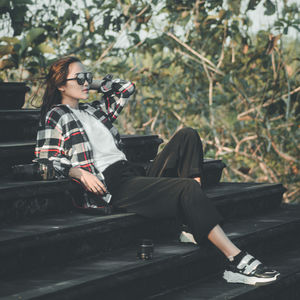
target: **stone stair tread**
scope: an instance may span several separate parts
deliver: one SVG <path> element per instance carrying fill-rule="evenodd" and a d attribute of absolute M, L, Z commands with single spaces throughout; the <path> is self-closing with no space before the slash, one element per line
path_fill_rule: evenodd
<path fill-rule="evenodd" d="M 14 141 L 0 142 L 0 150 L 1 150 L 13 147 L 15 148 L 26 147 L 34 147 L 35 145 L 35 141 L 27 140 L 23 140 L 25 141 Z"/>
<path fill-rule="evenodd" d="M 13 280 L 6 279 L 0 280 L 0 299 L 32 299 L 35 297 L 46 295 L 48 296 L 57 295 L 56 293 L 73 291 L 81 287 L 96 286 L 99 290 L 114 286 L 117 287 L 120 282 L 134 279 L 156 273 L 170 265 L 179 264 L 184 264 L 186 259 L 191 259 L 191 256 L 195 255 L 199 258 L 200 253 L 205 258 L 209 253 L 194 245 L 186 244 L 181 244 L 173 240 L 167 240 L 163 241 L 155 241 L 155 255 L 153 261 L 141 261 L 135 258 L 136 248 L 130 248 L 112 251 L 111 253 L 75 262 L 67 266 L 60 268 L 47 268 L 47 271 L 43 270 L 36 271 L 31 274 L 27 274 L 25 279 L 17 279 L 17 273 Z M 233 241 L 240 242 L 254 236 L 259 240 L 268 235 L 272 236 L 279 230 L 288 232 L 292 227 L 299 231 L 300 221 L 300 207 L 293 209 L 285 209 L 258 216 L 228 222 L 224 226 L 225 231 L 230 235 Z"/>
<path fill-rule="evenodd" d="M 284 191 L 283 185 L 279 184 L 275 184 L 250 182 L 246 183 L 226 182 L 221 182 L 217 184 L 217 185 L 205 188 L 204 189 L 209 198 L 219 198 L 228 195 L 240 194 L 245 192 L 264 191 L 269 191 L 273 189 L 280 191 Z M 18 181 L 7 178 L 0 178 L 0 192 L 8 192 L 10 191 L 14 193 L 19 189 L 23 191 L 28 191 L 28 189 L 35 193 L 44 193 L 43 188 L 47 188 L 49 187 L 53 188 L 58 187 L 63 191 L 67 188 L 71 188 L 70 181 L 69 179 L 54 180 L 44 181 Z M 2 197 L 3 198 L 0 193 L 0 201 Z M 19 196 L 22 197 L 21 193 Z"/>
<path fill-rule="evenodd" d="M 35 240 L 43 236 L 60 235 L 66 232 L 75 231 L 79 229 L 83 230 L 92 227 L 104 225 L 103 231 L 109 230 L 106 224 L 114 222 L 120 222 L 120 226 L 123 226 L 122 220 L 127 220 L 132 217 L 132 222 L 137 222 L 134 220 L 139 219 L 132 213 L 122 213 L 103 216 L 88 215 L 76 212 L 70 212 L 56 216 L 48 216 L 34 220 L 32 220 L 15 225 L 4 226 L 0 227 L 0 247 L 10 242 L 21 242 L 27 240 Z"/>
<path fill-rule="evenodd" d="M 283 184 L 266 183 L 248 182 L 244 183 L 230 182 L 220 182 L 215 186 L 204 188 L 205 191 L 208 197 L 214 199 L 221 199 L 225 196 L 241 195 L 250 197 L 255 195 L 250 193 L 263 192 L 267 193 L 271 190 L 275 190 L 279 192 L 285 191 L 285 188 L 281 185 Z"/>
<path fill-rule="evenodd" d="M 265 264 L 272 267 L 273 269 L 280 270 L 280 276 L 277 281 L 267 285 L 261 286 L 255 286 L 233 283 L 227 283 L 222 277 L 222 273 L 221 273 L 206 280 L 199 280 L 182 287 L 156 295 L 147 298 L 147 300 L 205 300 L 243 299 L 247 300 L 254 299 L 270 299 L 271 294 L 273 299 L 274 295 L 281 289 L 287 289 L 292 284 L 300 284 L 300 258 L 299 253 L 300 249 L 293 249 L 280 253 L 270 253 L 264 260 Z M 296 300 L 300 298 L 292 298 Z M 278 299 L 283 299 L 280 296 Z"/>
<path fill-rule="evenodd" d="M 118 212 L 109 216 L 103 216 L 87 215 L 80 213 L 72 207 L 71 199 L 60 198 L 61 192 L 68 186 L 59 180 L 60 185 L 50 181 L 43 181 L 35 188 L 32 181 L 27 187 L 0 193 L 0 203 L 4 208 L 10 204 L 9 215 L 17 220 L 13 223 L 4 217 L 0 229 L 0 255 L 3 259 L 0 277 L 13 276 L 16 272 L 21 273 L 27 272 L 28 268 L 34 269 L 56 265 L 62 265 L 88 255 L 103 253 L 118 248 L 127 246 L 146 234 L 150 237 L 159 235 L 164 236 L 176 236 L 175 221 L 168 220 L 152 221 L 133 214 L 127 214 Z M 282 186 L 273 186 L 271 191 L 268 186 L 261 189 L 262 184 L 258 184 L 257 190 L 252 190 L 250 199 L 246 188 L 256 186 L 253 184 L 223 183 L 216 187 L 206 189 L 208 196 L 213 189 L 219 189 L 219 194 L 210 197 L 226 220 L 227 219 L 240 216 L 249 216 L 268 211 L 272 211 L 280 207 L 281 197 L 280 190 Z M 45 198 L 50 210 L 48 214 L 31 215 L 29 211 L 45 210 L 45 204 L 42 198 Z M 15 201 L 13 197 L 7 200 L 9 194 L 26 198 Z M 23 218 L 15 218 L 14 215 L 24 214 Z M 55 197 L 47 198 L 54 193 Z M 38 192 L 42 195 L 37 197 Z M 58 209 L 53 210 L 53 206 Z"/>
<path fill-rule="evenodd" d="M 24 120 L 26 121 L 31 120 L 38 121 L 40 117 L 40 109 L 16 109 L 14 110 L 0 110 L 0 120 L 8 121 L 12 121 L 15 122 L 19 120 Z"/>
<path fill-rule="evenodd" d="M 106 216 L 96 215 L 90 215 L 84 214 L 74 211 L 54 216 L 48 216 L 27 221 L 12 225 L 5 225 L 0 227 L 0 246 L 11 241 L 27 239 L 36 239 L 37 236 L 58 234 L 69 231 L 75 231 L 80 228 L 83 229 L 89 227 L 97 227 L 113 221 L 116 222 L 120 221 L 120 226 L 123 226 L 122 221 L 126 219 L 127 224 L 133 223 L 134 225 L 139 220 L 143 220 L 144 218 L 139 217 L 133 213 L 118 213 Z M 289 211 L 285 211 L 280 217 L 281 220 L 292 217 Z M 246 230 L 255 229 L 254 224 L 247 224 Z M 273 220 L 269 219 L 266 225 L 273 222 L 277 222 L 277 218 Z M 231 219 L 231 223 L 236 227 L 235 222 L 239 222 L 239 220 L 235 221 Z M 234 230 L 230 235 L 235 235 Z M 104 230 L 108 230 L 107 226 Z"/>

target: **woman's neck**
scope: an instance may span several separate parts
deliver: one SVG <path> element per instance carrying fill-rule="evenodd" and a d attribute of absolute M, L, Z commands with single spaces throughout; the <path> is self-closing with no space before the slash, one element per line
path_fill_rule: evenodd
<path fill-rule="evenodd" d="M 77 109 L 78 107 L 79 100 L 77 99 L 62 99 L 62 102 L 61 103 L 65 105 L 69 105 L 72 109 L 73 108 Z"/>

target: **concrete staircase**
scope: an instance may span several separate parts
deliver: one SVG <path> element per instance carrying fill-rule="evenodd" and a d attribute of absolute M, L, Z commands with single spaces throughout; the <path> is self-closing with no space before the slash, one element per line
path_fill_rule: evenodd
<path fill-rule="evenodd" d="M 0 155 L 7 154 L 5 161 L 5 170 L 0 179 L 0 299 L 152 299 L 300 299 L 300 207 L 296 205 L 283 205 L 281 201 L 285 188 L 280 184 L 256 183 L 216 183 L 214 179 L 223 167 L 221 162 L 209 160 L 205 162 L 206 181 L 205 191 L 225 218 L 224 229 L 234 242 L 281 272 L 280 280 L 267 286 L 255 287 L 225 283 L 222 278 L 225 259 L 213 246 L 206 242 L 198 246 L 178 242 L 179 229 L 175 225 L 174 220 L 159 220 L 153 221 L 131 214 L 120 212 L 108 216 L 88 215 L 77 212 L 73 207 L 69 192 L 77 187 L 68 180 L 38 181 L 14 181 L 9 172 L 11 164 L 30 162 L 30 153 L 12 152 L 16 144 L 29 143 L 34 147 L 33 133 L 13 139 L 8 135 L 1 135 Z M 154 242 L 154 259 L 149 261 L 138 260 L 136 256 L 138 242 L 142 238 L 151 238 Z M 33 129 L 24 129 L 27 133 L 34 131 L 35 122 L 27 123 L 26 111 L 14 113 L 23 116 L 22 123 Z M 127 137 L 128 152 L 137 147 L 138 137 Z M 27 118 L 38 118 L 39 111 L 30 111 Z M 2 111 L 0 115 L 0 124 L 5 117 L 7 122 L 11 119 Z M 149 148 L 149 141 L 142 142 Z M 13 111 L 6 112 L 14 116 Z M 7 149 L 3 151 L 5 142 Z"/>

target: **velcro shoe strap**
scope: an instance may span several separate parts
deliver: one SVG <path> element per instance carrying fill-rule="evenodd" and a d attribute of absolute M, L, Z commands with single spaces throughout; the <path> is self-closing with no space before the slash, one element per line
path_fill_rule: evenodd
<path fill-rule="evenodd" d="M 244 269 L 248 264 L 251 259 L 255 259 L 254 258 L 252 255 L 248 254 L 246 254 L 241 260 L 239 264 L 237 266 L 238 269 Z"/>
<path fill-rule="evenodd" d="M 260 261 L 256 259 L 257 260 L 254 260 L 251 264 L 246 266 L 245 270 L 243 272 L 244 274 L 249 275 L 251 273 L 256 270 L 257 266 L 261 264 L 261 262 Z"/>

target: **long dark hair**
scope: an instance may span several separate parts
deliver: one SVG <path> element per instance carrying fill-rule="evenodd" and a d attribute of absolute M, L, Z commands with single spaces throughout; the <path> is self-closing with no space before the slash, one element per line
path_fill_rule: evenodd
<path fill-rule="evenodd" d="M 45 81 L 46 87 L 42 100 L 41 113 L 41 122 L 44 122 L 47 112 L 56 104 L 60 104 L 62 100 L 61 92 L 57 89 L 61 86 L 65 84 L 67 77 L 68 73 L 69 65 L 74 62 L 81 62 L 77 57 L 71 56 L 61 58 L 56 61 L 51 65 Z"/>

